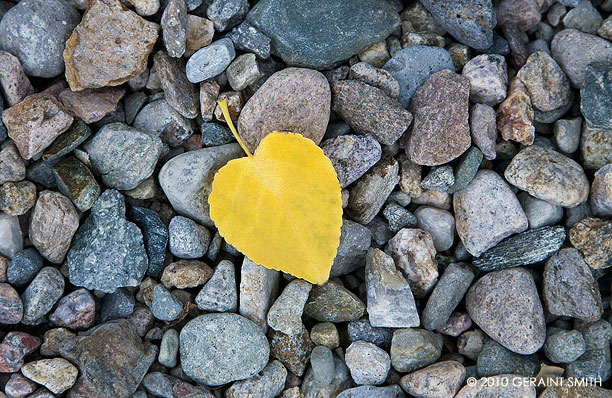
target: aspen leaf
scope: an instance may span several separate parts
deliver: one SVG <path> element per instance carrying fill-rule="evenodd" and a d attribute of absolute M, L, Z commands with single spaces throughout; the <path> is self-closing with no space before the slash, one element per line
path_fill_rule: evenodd
<path fill-rule="evenodd" d="M 228 116 L 226 100 L 219 102 L 230 128 L 248 156 L 230 161 L 215 174 L 209 201 L 211 217 L 224 239 L 254 262 L 268 268 L 282 271 L 316 284 L 327 282 L 339 242 L 342 219 L 341 187 L 331 162 L 314 142 L 298 134 L 273 132 L 262 139 L 254 154 L 250 154 L 240 139 Z"/>

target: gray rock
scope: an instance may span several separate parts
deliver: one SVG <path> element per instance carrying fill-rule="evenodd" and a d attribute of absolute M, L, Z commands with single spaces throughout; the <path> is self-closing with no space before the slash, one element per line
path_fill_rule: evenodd
<path fill-rule="evenodd" d="M 400 84 L 400 91 L 398 99 L 401 105 L 408 109 L 412 97 L 415 92 L 428 78 L 432 74 L 444 69 L 455 70 L 450 54 L 445 50 L 439 47 L 435 47 L 416 45 L 401 50 L 393 56 L 393 58 L 386 63 L 383 68 L 391 73 L 391 74 Z"/>
<path fill-rule="evenodd" d="M 603 18 L 590 1 L 580 1 L 576 6 L 567 12 L 563 19 L 563 25 L 567 28 L 577 29 L 585 33 L 596 34 L 603 20 Z"/>
<path fill-rule="evenodd" d="M 280 275 L 278 271 L 265 268 L 253 262 L 245 256 L 241 269 L 239 293 L 239 313 L 250 320 L 254 322 L 265 332 L 267 329 L 267 318 L 266 314 L 273 303 L 276 297 Z"/>
<path fill-rule="evenodd" d="M 463 67 L 462 74 L 470 80 L 470 96 L 472 101 L 490 106 L 494 106 L 506 99 L 507 91 L 508 75 L 506 62 L 504 57 L 496 54 L 483 54 L 473 58 Z"/>
<path fill-rule="evenodd" d="M 19 218 L 16 216 L 12 216 L 5 213 L 0 213 L 0 254 L 12 258 L 23 249 L 23 239 L 19 222 Z"/>
<path fill-rule="evenodd" d="M 75 285 L 110 293 L 114 292 L 117 287 L 138 286 L 143 277 L 148 266 L 148 261 L 144 246 L 142 233 L 138 227 L 125 219 L 125 205 L 123 196 L 115 190 L 107 190 L 96 201 L 89 216 L 81 226 L 75 235 L 67 257 L 67 264 L 70 282 Z"/>
<path fill-rule="evenodd" d="M 562 152 L 570 154 L 576 152 L 580 144 L 581 128 L 581 118 L 576 118 L 572 119 L 560 119 L 555 122 L 553 130 L 554 136 L 554 141 Z"/>
<path fill-rule="evenodd" d="M 135 119 L 139 113 L 148 102 L 148 96 L 143 92 L 138 91 L 131 94 L 125 96 L 123 100 L 126 118 L 126 124 L 133 125 Z"/>
<path fill-rule="evenodd" d="M 603 348 L 588 350 L 579 358 L 575 361 L 566 365 L 566 369 L 565 376 L 580 379 L 591 379 L 600 380 L 604 382 L 608 380 L 612 374 L 610 346 Z"/>
<path fill-rule="evenodd" d="M 333 281 L 329 281 L 322 285 L 315 285 L 312 289 L 304 310 L 304 314 L 318 321 L 335 322 L 345 322 L 359 319 L 365 313 L 365 305 L 357 296 L 341 285 Z"/>
<path fill-rule="evenodd" d="M 228 82 L 233 90 L 240 91 L 245 89 L 258 81 L 262 76 L 262 72 L 261 72 L 255 55 L 251 53 L 239 55 L 226 69 L 226 75 Z"/>
<path fill-rule="evenodd" d="M 325 69 L 347 59 L 374 43 L 382 41 L 400 25 L 399 14 L 386 2 L 377 2 L 373 0 L 359 0 L 348 2 L 337 0 L 322 3 L 315 0 L 264 0 L 255 5 L 247 16 L 247 21 L 271 38 L 273 52 L 290 65 L 302 66 L 315 69 Z M 302 10 L 311 10 L 307 14 Z M 333 31 L 327 28 L 334 26 Z"/>
<path fill-rule="evenodd" d="M 272 361 L 257 375 L 246 380 L 236 382 L 225 391 L 225 398 L 257 397 L 264 398 L 274 398 L 280 395 L 284 388 L 287 375 L 287 371 L 280 361 Z"/>
<path fill-rule="evenodd" d="M 115 292 L 105 295 L 102 301 L 100 319 L 102 323 L 122 318 L 127 318 L 134 312 L 135 300 L 133 294 L 126 289 L 120 288 L 115 290 Z"/>
<path fill-rule="evenodd" d="M 160 372 L 153 372 L 147 374 L 144 378 L 142 382 L 142 386 L 150 393 L 157 397 L 169 398 L 173 398 L 172 386 L 174 379 Z"/>
<path fill-rule="evenodd" d="M 185 51 L 186 34 L 187 26 L 187 6 L 184 0 L 170 0 L 168 4 L 165 8 L 162 15 L 160 24 L 162 29 L 163 36 L 163 40 L 166 50 L 171 57 L 182 57 Z"/>
<path fill-rule="evenodd" d="M 10 263 L 6 269 L 6 278 L 11 285 L 19 287 L 24 286 L 32 280 L 43 266 L 43 259 L 34 248 L 26 248 L 26 249 L 15 254 Z"/>
<path fill-rule="evenodd" d="M 590 127 L 595 128 L 608 129 L 612 129 L 612 116 L 609 115 L 612 111 L 612 94 L 609 93 L 612 88 L 612 62 L 596 62 L 588 65 L 585 72 L 584 81 L 580 90 L 580 108 L 583 115 Z"/>
<path fill-rule="evenodd" d="M 228 38 L 222 38 L 202 48 L 190 57 L 186 65 L 186 75 L 189 81 L 193 83 L 198 83 L 215 77 L 221 74 L 227 67 L 235 57 L 235 50 L 232 41 Z"/>
<path fill-rule="evenodd" d="M 562 219 L 564 213 L 562 207 L 534 197 L 525 192 L 521 192 L 518 196 L 520 202 L 528 219 L 529 227 L 533 229 L 556 224 Z"/>
<path fill-rule="evenodd" d="M 404 390 L 413 396 L 436 397 L 454 397 L 461 386 L 466 376 L 466 369 L 459 362 L 453 361 L 442 361 L 407 375 L 403 376 L 400 380 L 400 384 Z"/>
<path fill-rule="evenodd" d="M 210 242 L 211 236 L 210 231 L 204 227 L 196 223 L 191 219 L 181 216 L 175 216 L 170 222 L 168 230 L 169 232 L 169 247 L 172 254 L 177 257 L 187 259 L 194 259 L 202 257 L 206 254 Z"/>
<path fill-rule="evenodd" d="M 540 349 L 545 342 L 546 332 L 544 314 L 533 277 L 524 268 L 513 268 L 488 273 L 473 284 L 466 296 L 466 308 L 473 321 L 490 337 L 510 350 L 522 355 L 529 355 Z"/>
<path fill-rule="evenodd" d="M 224 31 L 229 29 L 240 23 L 246 15 L 249 9 L 249 4 L 248 0 L 213 0 L 211 4 L 208 6 L 206 14 L 209 19 L 213 21 L 216 31 Z"/>
<path fill-rule="evenodd" d="M 60 192 L 70 198 L 77 209 L 82 212 L 89 210 L 98 198 L 100 194 L 101 189 L 88 167 L 86 166 L 74 156 L 70 155 L 58 162 L 52 169 L 52 174 L 55 180 L 55 183 Z"/>
<path fill-rule="evenodd" d="M 579 251 L 573 248 L 561 250 L 547 261 L 543 275 L 543 284 L 542 293 L 544 302 L 548 310 L 552 315 L 567 316 L 587 321 L 594 321 L 599 319 L 603 313 L 602 300 L 598 285 L 589 268 Z"/>
<path fill-rule="evenodd" d="M 476 147 L 472 146 L 462 155 L 454 171 L 454 184 L 446 191 L 451 194 L 452 194 L 464 188 L 473 180 L 476 175 L 483 160 L 483 153 Z"/>
<path fill-rule="evenodd" d="M 333 354 L 330 348 L 320 345 L 314 348 L 311 353 L 310 360 L 314 384 L 319 388 L 324 388 L 330 385 L 333 380 L 335 367 Z"/>
<path fill-rule="evenodd" d="M 268 361 L 270 350 L 266 337 L 256 324 L 239 315 L 229 313 L 201 315 L 188 322 L 180 332 L 180 351 L 181 365 L 186 375 L 197 382 L 211 386 L 216 386 L 237 380 L 243 380 L 254 376 L 264 368 Z"/>
<path fill-rule="evenodd" d="M 131 206 L 128 211 L 129 218 L 141 229 L 145 246 L 149 261 L 147 269 L 147 275 L 154 277 L 158 277 L 164 266 L 165 257 L 169 239 L 169 234 L 168 229 L 157 212 L 143 207 L 135 206 Z"/>
<path fill-rule="evenodd" d="M 14 182 L 23 180 L 26 176 L 26 169 L 24 160 L 20 156 L 16 147 L 13 143 L 9 143 L 0 150 L 0 183 L 4 184 L 6 182 L 10 181 Z"/>
<path fill-rule="evenodd" d="M 101 176 L 103 182 L 108 186 L 115 189 L 126 190 L 133 189 L 152 174 L 162 151 L 162 142 L 158 137 L 145 133 L 121 123 L 113 123 L 105 126 L 99 130 L 93 138 L 83 146 L 89 155 L 93 170 Z"/>
<path fill-rule="evenodd" d="M 303 280 L 297 279 L 290 282 L 283 291 L 270 308 L 267 315 L 268 325 L 273 329 L 289 335 L 294 335 L 301 332 L 304 327 L 302 321 L 302 314 L 313 285 Z"/>
<path fill-rule="evenodd" d="M 138 129 L 149 134 L 158 136 L 165 142 L 172 146 L 180 145 L 194 133 L 194 126 L 192 121 L 184 117 L 169 105 L 166 99 L 160 99 L 149 103 L 143 107 L 134 120 L 133 126 Z"/>
<path fill-rule="evenodd" d="M 534 354 L 527 356 L 517 354 L 507 349 L 495 341 L 490 338 L 485 344 L 477 359 L 477 372 L 480 377 L 487 377 L 502 374 L 515 374 L 527 377 L 532 377 L 538 372 L 540 363 L 538 356 Z"/>
<path fill-rule="evenodd" d="M 536 388 L 531 384 L 522 382 L 523 376 L 508 374 L 504 374 L 478 379 L 477 378 L 475 383 L 463 387 L 454 398 L 536 398 Z"/>
<path fill-rule="evenodd" d="M 454 245 L 455 227 L 455 220 L 451 213 L 445 210 L 427 206 L 420 206 L 415 210 L 414 214 L 417 220 L 417 227 L 430 233 L 433 239 L 434 245 L 437 252 L 442 252 L 450 249 Z"/>
<path fill-rule="evenodd" d="M 398 204 L 394 203 L 389 203 L 383 210 L 383 216 L 388 220 L 389 229 L 392 233 L 396 233 L 400 230 L 404 228 L 409 228 L 417 226 L 417 219 L 414 214 L 410 212 L 405 208 Z"/>
<path fill-rule="evenodd" d="M 254 53 L 259 59 L 268 59 L 270 56 L 271 42 L 269 37 L 262 33 L 246 21 L 244 21 L 225 36 L 231 39 L 236 49 Z"/>
<path fill-rule="evenodd" d="M 304 377 L 301 387 L 304 398 L 331 398 L 343 391 L 352 386 L 352 382 L 349 374 L 349 370 L 344 363 L 344 361 L 337 357 L 334 357 L 335 370 L 332 382 L 327 386 L 323 388 L 317 387 L 313 373 L 312 368 L 309 368 Z"/>
<path fill-rule="evenodd" d="M 153 288 L 153 296 L 151 310 L 155 317 L 163 321 L 173 321 L 177 319 L 183 310 L 183 303 L 171 293 L 163 285 L 159 284 Z"/>
<path fill-rule="evenodd" d="M 202 143 L 206 146 L 217 146 L 231 143 L 232 141 L 236 141 L 230 129 L 222 125 L 215 123 L 202 123 L 200 130 L 202 138 Z"/>
<path fill-rule="evenodd" d="M 25 325 L 36 325 L 45 321 L 44 317 L 49 313 L 55 304 L 62 296 L 64 289 L 64 278 L 58 269 L 51 267 L 43 267 L 38 273 L 20 297 L 23 303 L 23 319 L 20 321 Z"/>
<path fill-rule="evenodd" d="M 195 298 L 195 302 L 200 310 L 210 312 L 235 312 L 238 304 L 238 294 L 236 285 L 235 268 L 233 262 L 226 260 L 222 260 L 215 268 L 212 276 Z"/>
<path fill-rule="evenodd" d="M 590 205 L 595 215 L 602 216 L 612 216 L 612 165 L 605 165 L 594 174 L 593 182 L 591 188 L 591 196 Z"/>
<path fill-rule="evenodd" d="M 564 228 L 559 226 L 551 226 L 529 230 L 506 239 L 490 249 L 486 251 L 473 261 L 473 265 L 483 271 L 489 271 L 534 264 L 543 261 L 559 250 L 565 241 L 566 236 L 566 232 Z"/>
<path fill-rule="evenodd" d="M 463 298 L 475 276 L 473 271 L 467 265 L 459 263 L 453 263 L 448 266 L 440 278 L 433 290 L 421 315 L 423 327 L 429 330 L 435 330 L 444 326 L 449 319 L 452 313 Z"/>
<path fill-rule="evenodd" d="M 367 385 L 369 386 L 361 386 L 347 389 L 340 393 L 336 398 L 404 398 L 405 396 L 401 389 L 398 385 L 394 385 L 382 387 L 377 387 Z"/>
<path fill-rule="evenodd" d="M 63 51 L 67 40 L 80 20 L 80 15 L 69 3 L 63 0 L 25 0 L 8 10 L 0 22 L 0 49 L 15 55 L 19 58 L 26 74 L 33 76 L 48 78 L 57 76 L 64 71 Z"/>
<path fill-rule="evenodd" d="M 188 80 L 185 71 L 185 62 L 179 58 L 173 58 L 161 50 L 154 56 L 155 68 L 157 73 L 168 104 L 179 113 L 186 118 L 191 119 L 195 118 L 199 112 L 199 91 L 197 86 Z"/>
<path fill-rule="evenodd" d="M 365 257 L 371 243 L 371 232 L 364 226 L 347 219 L 343 219 L 343 223 L 341 229 L 340 241 L 330 273 L 330 277 L 340 276 L 351 273 L 364 265 Z"/>
<path fill-rule="evenodd" d="M 596 170 L 612 162 L 612 130 L 606 129 L 591 128 L 585 121 L 582 126 L 582 133 L 580 141 L 580 153 L 583 167 L 586 169 L 591 169 Z"/>
<path fill-rule="evenodd" d="M 354 341 L 347 349 L 345 355 L 345 360 L 348 368 L 355 383 L 359 385 L 377 385 L 382 384 L 385 380 L 391 367 L 391 361 L 389 355 L 382 349 L 371 343 L 363 341 Z"/>
<path fill-rule="evenodd" d="M 371 134 L 363 136 L 353 135 L 344 135 L 322 142 L 321 147 L 326 156 L 330 159 L 336 171 L 341 188 L 346 187 L 366 173 L 373 165 L 380 160 L 382 153 L 381 146 Z"/>
<path fill-rule="evenodd" d="M 164 334 L 161 341 L 160 346 L 158 357 L 158 362 L 162 365 L 169 368 L 174 368 L 177 364 L 177 359 L 179 347 L 179 334 L 176 329 L 169 328 Z"/>
<path fill-rule="evenodd" d="M 425 176 L 421 182 L 421 187 L 424 189 L 428 189 L 441 192 L 446 192 L 455 182 L 455 180 L 452 166 L 446 165 L 447 166 L 432 167 L 431 171 Z"/>
<path fill-rule="evenodd" d="M 433 332 L 422 329 L 399 329 L 394 332 L 390 350 L 391 362 L 394 369 L 399 372 L 412 372 L 422 368 L 436 361 L 440 357 L 443 344 L 441 335 Z"/>
<path fill-rule="evenodd" d="M 573 362 L 583 355 L 586 349 L 586 343 L 581 332 L 577 330 L 570 330 L 572 331 L 551 328 L 552 330 L 547 337 L 544 349 L 546 355 L 553 363 L 569 363 Z"/>

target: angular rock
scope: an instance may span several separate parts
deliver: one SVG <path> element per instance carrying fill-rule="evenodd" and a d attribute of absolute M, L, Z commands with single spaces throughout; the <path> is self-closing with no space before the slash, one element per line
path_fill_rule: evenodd
<path fill-rule="evenodd" d="M 235 268 L 233 263 L 227 260 L 223 260 L 215 267 L 214 272 L 209 280 L 195 298 L 195 302 L 200 310 L 211 312 L 235 312 L 238 304 L 238 294 L 236 286 Z"/>
<path fill-rule="evenodd" d="M 462 385 L 466 375 L 466 371 L 463 365 L 455 361 L 443 361 L 431 365 L 404 376 L 400 380 L 400 384 L 405 391 L 414 396 L 439 397 L 454 397 Z"/>
<path fill-rule="evenodd" d="M 391 363 L 389 355 L 385 351 L 373 344 L 363 341 L 355 341 L 346 349 L 345 360 L 347 365 L 356 384 L 361 385 L 378 385 L 384 382 L 391 367 Z"/>
<path fill-rule="evenodd" d="M 214 22 L 215 28 L 219 31 L 224 31 L 231 28 L 244 19 L 249 9 L 249 4 L 248 0 L 213 0 L 206 10 L 207 17 Z"/>
<path fill-rule="evenodd" d="M 255 323 L 265 332 L 267 329 L 267 313 L 276 298 L 280 276 L 278 271 L 265 268 L 253 262 L 245 256 L 241 269 L 239 292 L 239 313 Z"/>
<path fill-rule="evenodd" d="M 183 56 L 186 48 L 186 32 L 188 25 L 187 6 L 184 0 L 170 0 L 163 13 L 161 19 L 162 36 L 166 50 L 171 57 L 179 58 Z"/>
<path fill-rule="evenodd" d="M 76 381 L 78 374 L 78 370 L 69 362 L 62 358 L 53 358 L 51 359 L 44 359 L 29 363 L 23 366 L 21 370 L 24 376 L 35 382 L 44 386 L 52 392 L 56 394 L 60 394 L 72 387 Z"/>
<path fill-rule="evenodd" d="M 196 51 L 189 59 L 186 65 L 186 75 L 188 80 L 192 83 L 199 83 L 213 78 L 221 74 L 228 66 L 235 57 L 235 50 L 232 41 L 228 38 L 222 38 Z"/>
<path fill-rule="evenodd" d="M 15 183 L 11 182 L 7 182 L 0 187 L 0 209 L 7 214 L 16 216 L 23 215 L 29 211 L 35 204 L 36 200 L 36 187 L 31 181 L 21 181 Z"/>
<path fill-rule="evenodd" d="M 362 267 L 364 263 L 366 254 L 370 245 L 372 236 L 370 231 L 362 225 L 354 222 L 347 219 L 343 219 L 339 244 L 332 268 L 330 272 L 330 277 L 344 275 L 352 272 Z"/>
<path fill-rule="evenodd" d="M 586 349 L 586 343 L 581 332 L 577 330 L 572 330 L 570 331 L 558 329 L 553 329 L 548 334 L 544 348 L 547 357 L 554 363 L 571 363 L 583 355 Z"/>
<path fill-rule="evenodd" d="M 125 90 L 121 88 L 104 88 L 100 89 L 88 89 L 80 91 L 74 91 L 67 89 L 58 94 L 58 98 L 67 110 L 78 118 L 89 124 L 102 120 L 108 114 L 115 111 L 119 102 L 125 94 Z"/>
<path fill-rule="evenodd" d="M 183 306 L 182 302 L 164 287 L 160 284 L 155 286 L 153 290 L 153 298 L 151 306 L 151 310 L 156 319 L 170 322 L 175 320 L 179 317 L 183 310 Z"/>
<path fill-rule="evenodd" d="M 302 331 L 303 327 L 302 320 L 302 314 L 312 288 L 311 284 L 302 280 L 296 279 L 288 284 L 269 310 L 267 315 L 268 325 L 273 329 L 288 335 L 294 335 Z"/>
<path fill-rule="evenodd" d="M 52 162 L 68 154 L 81 145 L 92 133 L 90 128 L 81 120 L 77 120 L 70 128 L 56 138 L 53 142 L 44 152 L 42 156 L 42 160 Z"/>
<path fill-rule="evenodd" d="M 245 21 L 231 30 L 226 36 L 231 39 L 236 49 L 254 53 L 259 59 L 267 59 L 270 57 L 271 41 L 269 37 L 262 33 L 249 23 Z"/>
<path fill-rule="evenodd" d="M 390 349 L 391 363 L 394 369 L 399 372 L 412 372 L 422 368 L 433 363 L 440 357 L 442 349 L 442 335 L 422 329 L 412 328 L 414 329 L 398 329 L 394 331 Z"/>
<path fill-rule="evenodd" d="M 473 102 L 493 106 L 498 104 L 506 98 L 507 90 L 508 76 L 506 62 L 504 57 L 496 54 L 483 54 L 473 58 L 463 67 L 462 74 L 470 80 L 470 98 Z"/>
<path fill-rule="evenodd" d="M 591 128 L 585 121 L 582 126 L 582 134 L 580 140 L 580 153 L 582 160 L 582 164 L 585 169 L 592 169 L 596 170 L 612 162 L 612 130 L 595 128 Z"/>
<path fill-rule="evenodd" d="M 180 145 L 194 133 L 194 126 L 192 121 L 184 117 L 172 107 L 171 107 L 166 99 L 161 99 L 149 103 L 143 107 L 134 120 L 133 127 L 147 133 L 158 136 L 165 142 L 172 146 Z"/>
<path fill-rule="evenodd" d="M 199 93 L 196 85 L 187 80 L 185 73 L 185 63 L 180 59 L 176 58 L 172 58 L 164 52 L 160 51 L 154 56 L 155 65 L 167 103 L 174 109 L 186 118 L 191 119 L 195 118 L 198 114 L 199 107 L 198 105 Z"/>
<path fill-rule="evenodd" d="M 246 88 L 259 80 L 262 76 L 262 74 L 257 63 L 255 54 L 248 53 L 239 56 L 230 64 L 226 70 L 226 75 L 229 83 L 233 90 L 238 91 L 244 90 Z"/>
<path fill-rule="evenodd" d="M 53 172 L 59 191 L 70 199 L 78 210 L 82 212 L 89 210 L 98 198 L 100 194 L 100 187 L 89 169 L 81 162 L 73 156 L 68 156 L 53 167 Z"/>
<path fill-rule="evenodd" d="M 396 100 L 399 96 L 400 90 L 400 84 L 396 79 L 389 71 L 375 67 L 365 62 L 360 62 L 350 67 L 349 75 L 349 79 L 357 80 L 380 89 L 389 97 Z"/>
<path fill-rule="evenodd" d="M 291 336 L 271 328 L 268 334 L 268 338 L 270 342 L 271 355 L 283 363 L 287 370 L 299 377 L 303 375 L 306 368 L 309 356 L 314 346 L 305 327 L 300 332 Z"/>
<path fill-rule="evenodd" d="M 0 254 L 8 257 L 13 258 L 15 254 L 21 251 L 23 247 L 23 240 L 18 217 L 9 215 L 4 213 L 0 213 Z"/>
<path fill-rule="evenodd" d="M 228 398 L 252 397 L 269 398 L 274 398 L 280 395 L 285 385 L 285 381 L 287 376 L 287 371 L 283 365 L 278 361 L 271 361 L 258 375 L 246 380 L 236 382 L 226 390 L 225 395 Z"/>
<path fill-rule="evenodd" d="M 17 104 L 29 95 L 34 94 L 34 90 L 28 78 L 25 74 L 18 58 L 9 52 L 0 51 L 0 74 L 0 86 L 6 98 L 7 104 L 9 107 Z"/>
<path fill-rule="evenodd" d="M 21 287 L 27 284 L 35 277 L 39 270 L 43 268 L 43 260 L 36 250 L 31 247 L 17 253 L 16 253 L 6 270 L 6 278 L 11 285 L 14 286 Z"/>
<path fill-rule="evenodd" d="M 141 229 L 149 262 L 146 273 L 150 276 L 157 277 L 164 265 L 165 256 L 169 238 L 168 229 L 162 221 L 158 213 L 152 210 L 136 206 L 131 206 L 128 211 L 129 218 Z"/>
<path fill-rule="evenodd" d="M 591 128 L 612 129 L 612 117 L 609 116 L 612 111 L 612 98 L 609 93 L 612 88 L 612 62 L 595 62 L 587 66 L 584 77 L 584 81 L 581 87 L 580 94 L 580 108 L 584 117 Z"/>
<path fill-rule="evenodd" d="M 341 285 L 333 281 L 329 281 L 322 285 L 314 285 L 304 309 L 304 314 L 318 321 L 335 322 L 345 322 L 359 319 L 365 313 L 365 305 L 357 296 Z"/>
<path fill-rule="evenodd" d="M 0 283 L 0 324 L 10 325 L 19 323 L 23 317 L 23 303 L 16 290 L 12 286 L 7 283 Z"/>
<path fill-rule="evenodd" d="M 14 182 L 22 180 L 26 177 L 26 169 L 24 161 L 19 154 L 15 144 L 9 143 L 0 150 L 0 184 L 10 181 Z"/>
<path fill-rule="evenodd" d="M 55 268 L 51 267 L 43 267 L 21 296 L 23 302 L 24 314 L 23 318 L 21 322 L 25 325 L 36 325 L 45 321 L 44 316 L 49 313 L 63 293 L 65 284 L 63 275 Z"/>
<path fill-rule="evenodd" d="M 30 396 L 36 389 L 36 383 L 34 383 L 20 374 L 15 372 L 6 383 L 4 390 L 8 395 L 8 397 L 15 398 L 22 398 Z M 7 395 L 2 394 L 6 397 Z"/>
<path fill-rule="evenodd" d="M 612 266 L 612 222 L 602 219 L 590 217 L 585 217 L 574 225 L 569 232 L 570 243 L 581 252 L 587 264 L 594 269 L 604 269 Z"/>
<path fill-rule="evenodd" d="M 172 254 L 178 258 L 193 259 L 202 257 L 206 254 L 211 238 L 210 232 L 204 227 L 185 217 L 177 216 L 172 218 L 169 225 L 169 247 Z"/>
<path fill-rule="evenodd" d="M 526 87 L 529 93 L 532 105 L 537 109 L 543 112 L 548 112 L 565 106 L 571 101 L 570 92 L 570 84 L 564 72 L 550 55 L 544 51 L 537 51 L 530 55 L 525 64 L 517 73 L 518 77 Z"/>
<path fill-rule="evenodd" d="M 102 323 L 117 319 L 130 317 L 134 310 L 135 300 L 133 294 L 124 288 L 118 288 L 115 292 L 105 295 L 102 301 L 101 305 L 100 318 Z"/>
<path fill-rule="evenodd" d="M 520 143 L 524 145 L 531 145 L 535 139 L 534 114 L 529 94 L 526 87 L 517 77 L 510 82 L 508 95 L 498 108 L 497 113 L 497 125 L 500 135 L 505 141 L 512 140 Z"/>
<path fill-rule="evenodd" d="M 187 14 L 187 21 L 184 56 L 189 57 L 195 53 L 195 52 L 211 43 L 214 35 L 214 24 L 209 20 L 195 15 Z"/>

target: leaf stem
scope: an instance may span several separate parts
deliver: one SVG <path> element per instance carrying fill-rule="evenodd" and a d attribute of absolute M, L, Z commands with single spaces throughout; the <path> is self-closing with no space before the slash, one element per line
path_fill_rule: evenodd
<path fill-rule="evenodd" d="M 226 122 L 234 136 L 244 151 L 248 156 L 252 156 L 252 155 L 242 140 L 239 136 L 237 131 L 234 126 L 230 116 L 228 107 L 227 102 L 227 97 L 222 100 L 217 102 L 221 109 Z"/>

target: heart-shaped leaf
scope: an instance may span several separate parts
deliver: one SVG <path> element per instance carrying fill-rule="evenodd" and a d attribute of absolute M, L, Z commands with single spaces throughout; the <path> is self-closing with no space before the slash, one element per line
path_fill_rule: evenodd
<path fill-rule="evenodd" d="M 336 173 L 330 161 L 315 143 L 299 134 L 272 132 L 263 139 L 252 156 L 245 147 L 232 124 L 225 101 L 219 103 L 232 131 L 248 156 L 230 161 L 218 171 L 214 179 L 209 200 L 211 218 L 225 240 L 255 262 L 265 267 L 285 272 L 313 283 L 321 284 L 327 281 L 339 242 L 342 214 L 341 190 Z"/>

